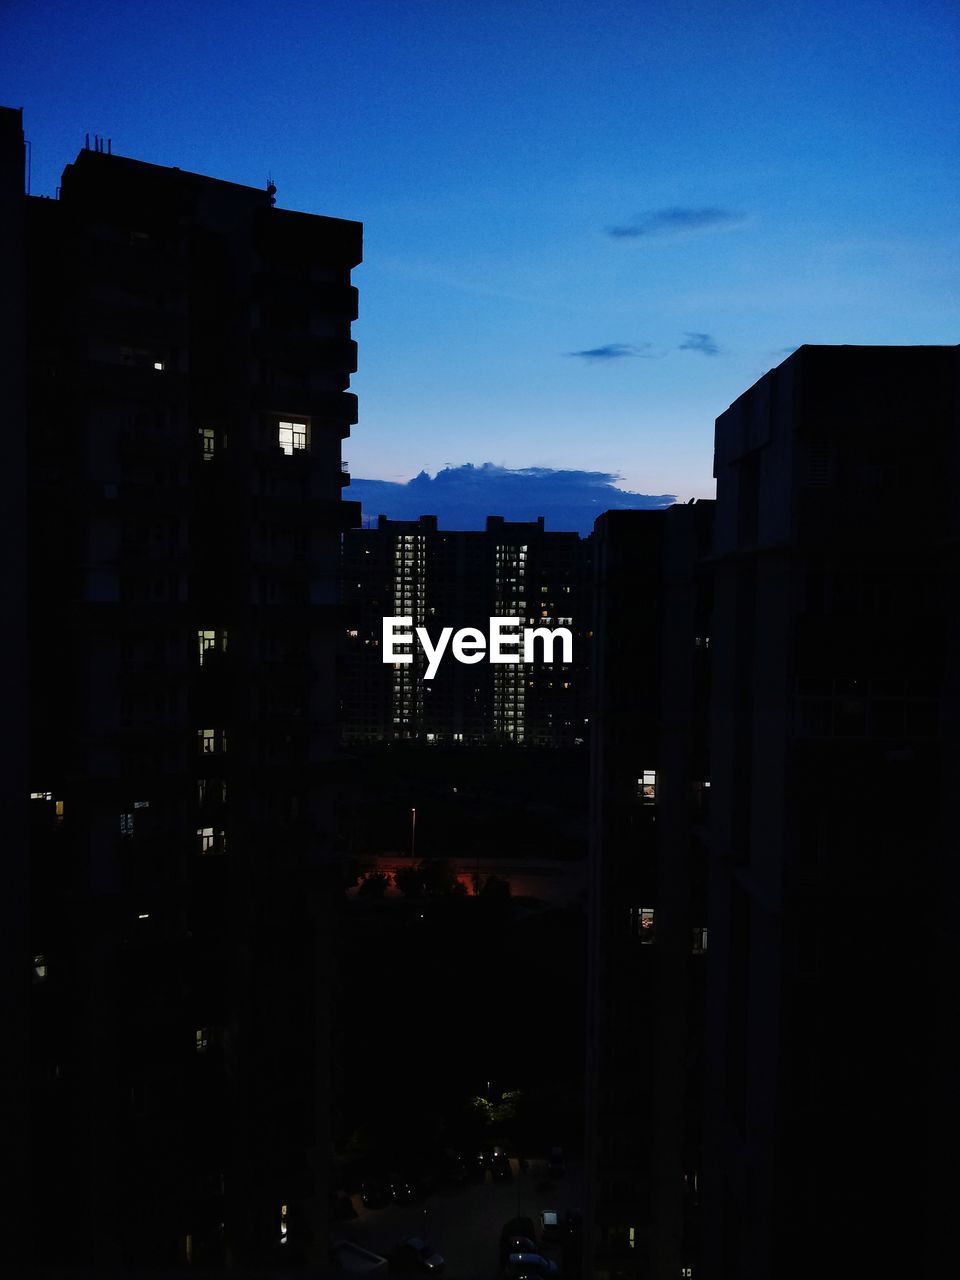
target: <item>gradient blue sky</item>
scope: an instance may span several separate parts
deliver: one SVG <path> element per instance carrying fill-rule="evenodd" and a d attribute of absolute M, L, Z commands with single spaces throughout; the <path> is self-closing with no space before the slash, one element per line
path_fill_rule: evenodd
<path fill-rule="evenodd" d="M 25 108 L 34 193 L 51 194 L 87 131 L 112 137 L 115 152 L 260 187 L 272 174 L 281 206 L 363 220 L 366 263 L 358 270 L 361 422 L 345 448 L 354 475 L 399 481 L 449 464 L 482 463 L 611 471 L 637 492 L 712 496 L 712 420 L 748 385 L 799 343 L 956 343 L 960 254 L 960 8 L 943 0 L 664 2 L 597 0 L 278 0 L 272 3 L 3 2 L 0 6 L 0 101 Z"/>

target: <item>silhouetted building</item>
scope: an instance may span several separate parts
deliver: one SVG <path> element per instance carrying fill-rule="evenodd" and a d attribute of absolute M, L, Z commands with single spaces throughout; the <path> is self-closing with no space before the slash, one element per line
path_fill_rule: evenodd
<path fill-rule="evenodd" d="M 545 531 L 542 516 L 537 522 L 511 522 L 488 516 L 485 531 L 439 531 L 436 517 L 424 516 L 418 521 L 389 520 L 381 515 L 376 528 L 350 530 L 344 537 L 342 583 L 345 633 L 341 672 L 341 724 L 345 742 L 411 741 L 425 743 L 515 743 L 538 746 L 573 746 L 585 744 L 588 718 L 586 676 L 589 663 L 589 542 L 575 533 Z M 413 646 L 413 663 L 383 664 L 381 651 L 382 617 L 411 617 L 411 627 L 424 626 L 435 642 L 442 627 L 474 627 L 487 635 L 490 617 L 519 617 L 523 627 L 567 628 L 573 635 L 573 662 L 561 663 L 559 643 L 552 663 L 543 662 L 539 641 L 534 663 L 463 664 L 447 653 L 433 679 L 425 680 L 426 659 L 419 644 Z"/>
<path fill-rule="evenodd" d="M 709 649 L 710 580 L 701 562 L 709 545 L 713 503 L 701 502 L 657 512 L 608 512 L 597 521 L 595 533 L 594 709 L 591 740 L 591 848 L 586 1125 L 585 1273 L 603 1280 L 652 1276 L 676 1277 L 695 1265 L 698 1246 L 703 967 L 707 944 L 702 825 L 710 784 L 706 761 L 707 660 Z"/>
<path fill-rule="evenodd" d="M 801 348 L 736 401 L 716 422 L 716 513 L 703 503 L 653 516 L 609 513 L 598 522 L 588 1092 L 587 1259 L 598 1277 L 691 1275 L 746 1280 L 856 1272 L 933 1274 L 948 1253 L 948 1182 L 936 1174 L 956 1145 L 957 1109 L 946 1048 L 957 1032 L 954 803 L 958 783 L 957 544 L 960 479 L 960 353 L 957 348 Z"/>
<path fill-rule="evenodd" d="M 26 474 L 29 545 L 28 647 L 29 745 L 14 724 L 28 777 L 15 779 L 30 814 L 30 953 L 15 956 L 18 973 L 32 965 L 32 1167 L 19 1170 L 33 1213 L 16 1228 L 28 1254 L 68 1264 L 255 1264 L 325 1257 L 328 1164 L 331 829 L 330 763 L 335 752 L 336 581 L 341 531 L 359 512 L 341 500 L 340 442 L 356 419 L 355 397 L 346 391 L 357 354 L 349 332 L 357 304 L 349 273 L 361 255 L 361 225 L 274 208 L 273 193 L 110 155 L 99 140 L 64 170 L 59 200 L 23 197 L 20 122 L 3 113 L 4 279 L 25 278 L 25 416 L 16 411 L 22 388 L 2 389 L 15 412 L 4 443 L 5 483 L 14 494 Z M 5 862 L 23 919 L 23 892 L 11 870 L 23 847 L 16 840 Z M 14 616 L 9 636 L 15 684 L 24 680 Z M 13 342 L 24 331 L 3 311 Z"/>
<path fill-rule="evenodd" d="M 949 1252 L 947 1186 L 937 1170 L 951 1163 L 956 1136 L 956 1104 L 946 1047 L 956 1029 L 956 802 L 958 777 L 957 553 L 960 446 L 958 348 L 803 347 L 740 397 L 717 421 L 712 707 L 704 1275 L 748 1280 L 828 1274 L 938 1274 Z"/>

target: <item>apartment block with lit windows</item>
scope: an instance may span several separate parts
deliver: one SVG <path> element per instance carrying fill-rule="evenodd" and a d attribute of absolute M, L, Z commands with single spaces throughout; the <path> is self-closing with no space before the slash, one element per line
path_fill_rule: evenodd
<path fill-rule="evenodd" d="M 254 1265 L 325 1257 L 329 1139 L 329 921 L 333 888 L 331 773 L 335 751 L 336 583 L 341 532 L 358 514 L 342 497 L 341 442 L 356 419 L 355 397 L 347 390 L 357 355 L 349 330 L 358 304 L 350 273 L 361 257 L 360 224 L 276 208 L 273 189 L 259 190 L 112 155 L 99 139 L 65 169 L 58 200 L 25 197 L 18 177 L 22 236 L 3 247 L 25 276 L 25 464 L 29 547 L 27 804 L 30 821 L 31 1094 L 34 1204 L 45 1229 L 24 1232 L 38 1261 L 93 1265 Z M 5 130 L 4 173 L 18 165 L 18 128 Z"/>
<path fill-rule="evenodd" d="M 491 515 L 482 531 L 440 531 L 433 515 L 415 521 L 388 520 L 381 515 L 376 528 L 350 530 L 344 535 L 342 585 L 344 613 L 341 694 L 342 734 L 347 742 L 510 743 L 539 746 L 577 746 L 585 744 L 588 728 L 586 674 L 589 664 L 589 543 L 575 533 L 545 531 L 543 520 L 513 523 Z M 490 617 L 519 617 L 521 626 L 565 627 L 573 633 L 573 662 L 522 664 L 461 664 L 448 655 L 431 681 L 423 680 L 426 663 L 420 645 L 413 647 L 413 663 L 384 665 L 380 654 L 382 617 L 410 617 L 412 627 L 424 626 L 435 640 L 442 627 L 475 627 L 486 635 Z"/>
<path fill-rule="evenodd" d="M 692 1274 L 699 1252 L 703 986 L 708 939 L 703 829 L 711 785 L 706 753 L 710 631 L 710 573 L 703 563 L 710 546 L 713 504 L 703 501 L 662 511 L 611 511 L 597 519 L 594 534 L 594 618 L 586 1104 L 584 1269 L 599 1280 Z"/>

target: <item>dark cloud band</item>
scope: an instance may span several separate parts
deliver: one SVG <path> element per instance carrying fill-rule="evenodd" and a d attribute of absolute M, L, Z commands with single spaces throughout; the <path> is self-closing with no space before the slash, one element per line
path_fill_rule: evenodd
<path fill-rule="evenodd" d="M 647 211 L 639 214 L 629 223 L 608 227 L 607 232 L 613 239 L 634 239 L 648 237 L 665 237 L 696 233 L 733 227 L 744 222 L 744 215 L 733 211 L 711 206 L 702 208 L 674 207 Z"/>
<path fill-rule="evenodd" d="M 532 467 L 512 469 L 488 463 L 447 467 L 433 476 L 424 471 L 406 483 L 354 478 L 345 496 L 362 503 L 365 519 L 375 519 L 380 512 L 393 519 L 416 519 L 423 514 L 435 514 L 442 529 L 483 529 L 488 515 L 501 515 L 510 520 L 532 520 L 543 514 L 548 528 L 589 533 L 598 514 L 610 509 L 654 509 L 673 505 L 674 495 L 647 495 L 618 488 L 619 475 L 612 473 Z"/>
<path fill-rule="evenodd" d="M 589 362 L 607 362 L 627 357 L 650 356 L 652 343 L 645 343 L 640 345 L 619 343 L 612 343 L 594 348 L 568 352 L 564 354 Z"/>

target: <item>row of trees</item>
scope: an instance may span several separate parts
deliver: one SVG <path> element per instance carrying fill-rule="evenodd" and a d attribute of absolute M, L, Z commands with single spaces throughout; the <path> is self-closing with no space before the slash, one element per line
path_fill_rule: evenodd
<path fill-rule="evenodd" d="M 468 895 L 467 886 L 459 879 L 446 861 L 439 859 L 425 859 L 414 865 L 398 869 L 392 877 L 378 870 L 368 872 L 361 876 L 356 896 L 369 900 L 381 900 L 392 885 L 406 897 L 464 897 Z M 511 894 L 509 882 L 493 875 L 484 878 L 473 875 L 473 893 L 489 901 L 507 901 Z"/>

